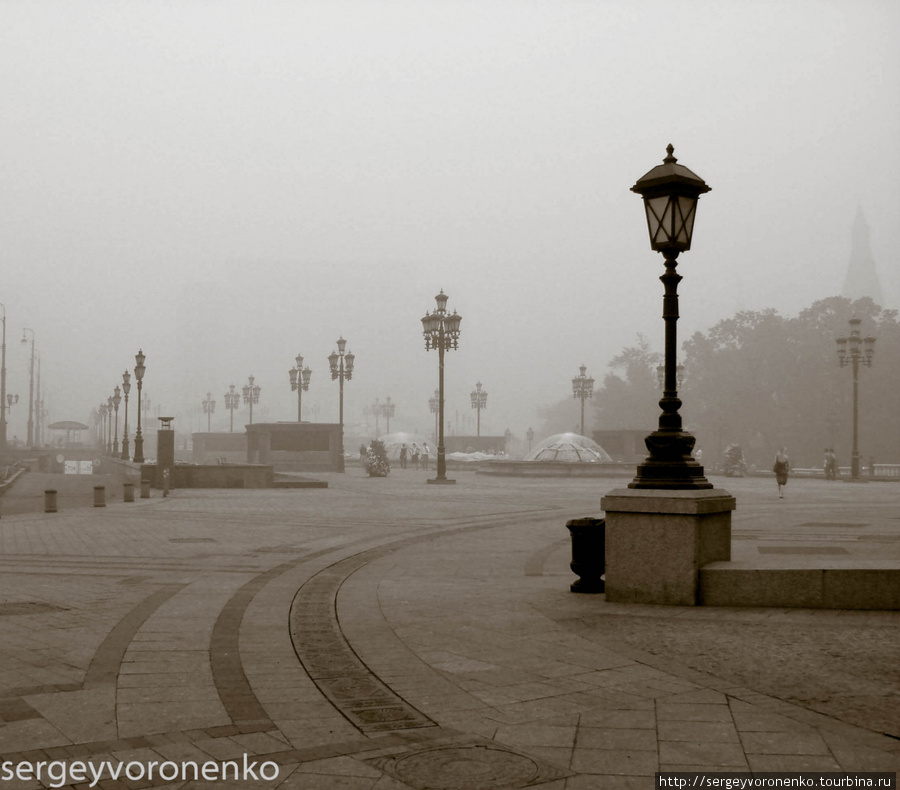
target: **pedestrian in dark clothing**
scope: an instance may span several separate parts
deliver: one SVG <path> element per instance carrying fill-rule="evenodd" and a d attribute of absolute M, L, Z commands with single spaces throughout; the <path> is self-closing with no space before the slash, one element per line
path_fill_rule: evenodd
<path fill-rule="evenodd" d="M 776 454 L 773 469 L 778 487 L 779 497 L 784 498 L 783 490 L 787 483 L 790 469 L 790 464 L 786 449 L 786 447 L 780 447 Z"/>

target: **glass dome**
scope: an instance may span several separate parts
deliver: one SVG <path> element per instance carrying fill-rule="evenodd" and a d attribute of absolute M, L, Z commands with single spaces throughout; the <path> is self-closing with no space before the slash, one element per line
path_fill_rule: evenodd
<path fill-rule="evenodd" d="M 571 432 L 551 436 L 536 445 L 530 454 L 526 457 L 525 461 L 588 462 L 599 462 L 610 463 L 614 460 L 601 446 L 589 438 L 575 433 Z"/>

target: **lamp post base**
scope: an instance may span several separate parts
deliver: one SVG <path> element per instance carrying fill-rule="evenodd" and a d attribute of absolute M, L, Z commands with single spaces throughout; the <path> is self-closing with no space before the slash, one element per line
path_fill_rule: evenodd
<path fill-rule="evenodd" d="M 425 481 L 429 484 L 456 484 L 456 479 L 440 478 L 434 478 L 432 479 L 428 479 Z"/>
<path fill-rule="evenodd" d="M 645 442 L 650 454 L 638 467 L 636 477 L 627 487 L 633 489 L 694 490 L 712 489 L 713 485 L 705 478 L 703 467 L 690 455 L 696 439 L 693 435 L 680 431 L 659 430 L 646 437 Z"/>

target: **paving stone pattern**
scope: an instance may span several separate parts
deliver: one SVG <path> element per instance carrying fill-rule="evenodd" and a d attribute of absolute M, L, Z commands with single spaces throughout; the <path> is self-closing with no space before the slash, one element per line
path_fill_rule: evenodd
<path fill-rule="evenodd" d="M 371 479 L 352 468 L 344 475 L 326 475 L 330 488 L 263 491 L 181 491 L 99 509 L 61 506 L 59 513 L 3 514 L 0 530 L 0 759 L 12 761 L 225 762 L 247 758 L 278 764 L 278 779 L 214 783 L 220 787 L 281 787 L 290 790 L 425 790 L 650 788 L 659 770 L 896 770 L 900 761 L 896 657 L 900 644 L 900 614 L 889 612 L 824 613 L 799 610 L 711 610 L 606 604 L 602 595 L 572 595 L 567 519 L 598 514 L 599 498 L 620 482 L 499 479 L 461 473 L 454 491 L 426 485 L 424 473 L 397 469 L 386 479 Z M 739 500 L 734 522 L 735 556 L 820 554 L 853 559 L 900 557 L 897 485 L 854 486 L 796 479 L 782 501 L 768 480 L 722 481 Z M 785 683 L 785 662 L 802 671 L 822 658 L 810 647 L 846 627 L 855 635 L 850 644 L 831 645 L 835 661 L 855 661 L 858 676 L 810 672 L 812 678 Z M 101 781 L 100 788 L 199 787 L 213 783 L 120 778 Z M 768 654 L 748 642 L 775 625 L 790 630 L 797 645 L 773 644 Z M 2 789 L 49 787 L 45 779 L 1 782 Z M 884 648 L 883 661 L 868 651 L 868 635 Z"/>

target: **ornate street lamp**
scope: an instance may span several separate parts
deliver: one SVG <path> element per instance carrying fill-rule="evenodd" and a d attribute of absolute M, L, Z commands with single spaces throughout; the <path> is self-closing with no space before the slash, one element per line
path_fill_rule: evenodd
<path fill-rule="evenodd" d="M 433 397 L 429 398 L 429 411 L 435 415 L 435 425 L 433 439 L 436 445 L 438 441 L 440 404 L 440 391 L 435 389 Z"/>
<path fill-rule="evenodd" d="M 853 439 L 851 461 L 851 479 L 857 482 L 860 478 L 860 456 L 858 448 L 858 372 L 860 363 L 871 368 L 876 339 L 870 335 L 863 339 L 860 333 L 861 318 L 854 317 L 849 320 L 850 328 L 850 336 L 836 339 L 840 367 L 851 366 L 853 377 L 852 418 Z"/>
<path fill-rule="evenodd" d="M 660 278 L 664 285 L 663 314 L 665 333 L 664 387 L 658 429 L 644 440 L 650 454 L 638 468 L 634 481 L 629 484 L 629 488 L 666 489 L 704 489 L 712 487 L 703 474 L 703 468 L 690 456 L 696 439 L 682 429 L 677 384 L 677 321 L 679 317 L 677 287 L 682 277 L 676 271 L 678 254 L 690 249 L 698 199 L 711 189 L 704 180 L 682 165 L 677 164 L 673 146 L 669 145 L 664 162 L 645 174 L 631 189 L 643 198 L 652 250 L 662 252 L 666 271 Z"/>
<path fill-rule="evenodd" d="M 390 421 L 395 413 L 396 404 L 391 402 L 391 397 L 387 395 L 385 403 L 380 405 L 381 414 L 386 418 L 386 433 L 390 435 Z"/>
<path fill-rule="evenodd" d="M 229 392 L 224 393 L 225 406 L 230 412 L 230 432 L 233 432 L 233 418 L 234 410 L 239 407 L 241 394 L 235 391 L 235 385 L 231 384 L 229 387 Z"/>
<path fill-rule="evenodd" d="M 34 373 L 35 351 L 35 335 L 33 330 L 29 328 L 24 328 L 21 343 L 28 344 L 28 339 L 24 334 L 30 331 L 31 335 L 30 379 L 29 392 L 29 408 L 27 428 L 27 447 L 34 447 L 34 421 L 33 417 L 34 411 Z"/>
<path fill-rule="evenodd" d="M 475 385 L 475 389 L 470 394 L 471 408 L 477 410 L 477 431 L 476 435 L 480 438 L 480 414 L 481 410 L 486 408 L 488 393 L 482 389 L 482 384 L 479 380 Z"/>
<path fill-rule="evenodd" d="M 112 397 L 112 401 L 115 412 L 115 424 L 113 448 L 113 457 L 118 457 L 119 453 L 118 436 L 118 412 L 122 397 L 120 387 L 117 385 L 114 390 L 114 396 Z"/>
<path fill-rule="evenodd" d="M 298 422 L 302 422 L 302 391 L 308 391 L 311 375 L 311 371 L 308 366 L 303 369 L 303 357 L 298 354 L 295 359 L 296 366 L 289 371 L 291 390 L 298 392 Z"/>
<path fill-rule="evenodd" d="M 98 409 L 98 436 L 101 453 L 105 452 L 107 444 L 107 433 L 106 429 L 108 408 L 106 403 L 101 403 Z"/>
<path fill-rule="evenodd" d="M 584 406 L 586 398 L 592 398 L 594 382 L 594 379 L 586 376 L 586 366 L 582 365 L 579 367 L 580 375 L 572 379 L 573 397 L 580 399 L 581 405 L 581 412 L 580 435 L 584 435 Z"/>
<path fill-rule="evenodd" d="M 380 434 L 379 431 L 379 418 L 381 414 L 381 406 L 380 399 L 376 397 L 374 402 L 370 409 L 375 418 L 375 438 L 378 438 Z"/>
<path fill-rule="evenodd" d="M 114 409 L 112 396 L 109 396 L 107 400 L 107 437 L 106 452 L 107 456 L 112 456 L 112 431 L 113 413 Z"/>
<path fill-rule="evenodd" d="M 123 374 L 123 379 L 122 390 L 124 394 L 124 421 L 121 460 L 129 460 L 128 421 L 128 409 L 129 395 L 131 387 L 131 373 L 126 370 Z"/>
<path fill-rule="evenodd" d="M 460 332 L 461 316 L 454 311 L 451 316 L 446 309 L 448 298 L 442 290 L 435 298 L 437 307 L 434 312 L 428 313 L 421 319 L 426 350 L 437 349 L 439 353 L 439 387 L 438 391 L 439 409 L 438 426 L 439 424 L 437 470 L 436 478 L 427 480 L 428 483 L 456 483 L 446 478 L 446 466 L 444 440 L 444 357 L 445 351 L 458 348 L 458 339 Z"/>
<path fill-rule="evenodd" d="M 243 402 L 249 405 L 249 424 L 252 425 L 253 421 L 253 404 L 259 402 L 259 396 L 261 389 L 260 385 L 254 385 L 255 378 L 251 374 L 248 378 L 248 384 L 243 386 Z"/>
<path fill-rule="evenodd" d="M 211 396 L 211 392 L 207 392 L 207 399 L 201 402 L 204 412 L 207 416 L 208 420 L 208 432 L 211 432 L 211 414 L 214 413 L 216 403 Z"/>
<path fill-rule="evenodd" d="M 134 444 L 134 454 L 133 461 L 136 463 L 144 463 L 143 446 L 143 440 L 141 424 L 142 392 L 142 382 L 146 371 L 145 362 L 146 357 L 141 348 L 135 358 L 136 364 L 134 370 L 134 375 L 137 382 L 138 394 L 138 418 Z M 149 408 L 149 399 L 147 404 Z"/>
<path fill-rule="evenodd" d="M 0 411 L 5 416 L 7 412 L 11 413 L 11 409 L 14 404 L 18 403 L 19 399 L 18 394 L 6 394 L 6 405 L 0 401 Z"/>
<path fill-rule="evenodd" d="M 346 340 L 341 336 L 337 341 L 338 351 L 332 353 L 328 358 L 332 380 L 339 379 L 339 419 L 340 431 L 339 442 L 340 452 L 339 471 L 344 472 L 343 419 L 343 404 L 344 382 L 352 379 L 353 367 L 356 356 L 349 352 L 345 354 Z"/>

